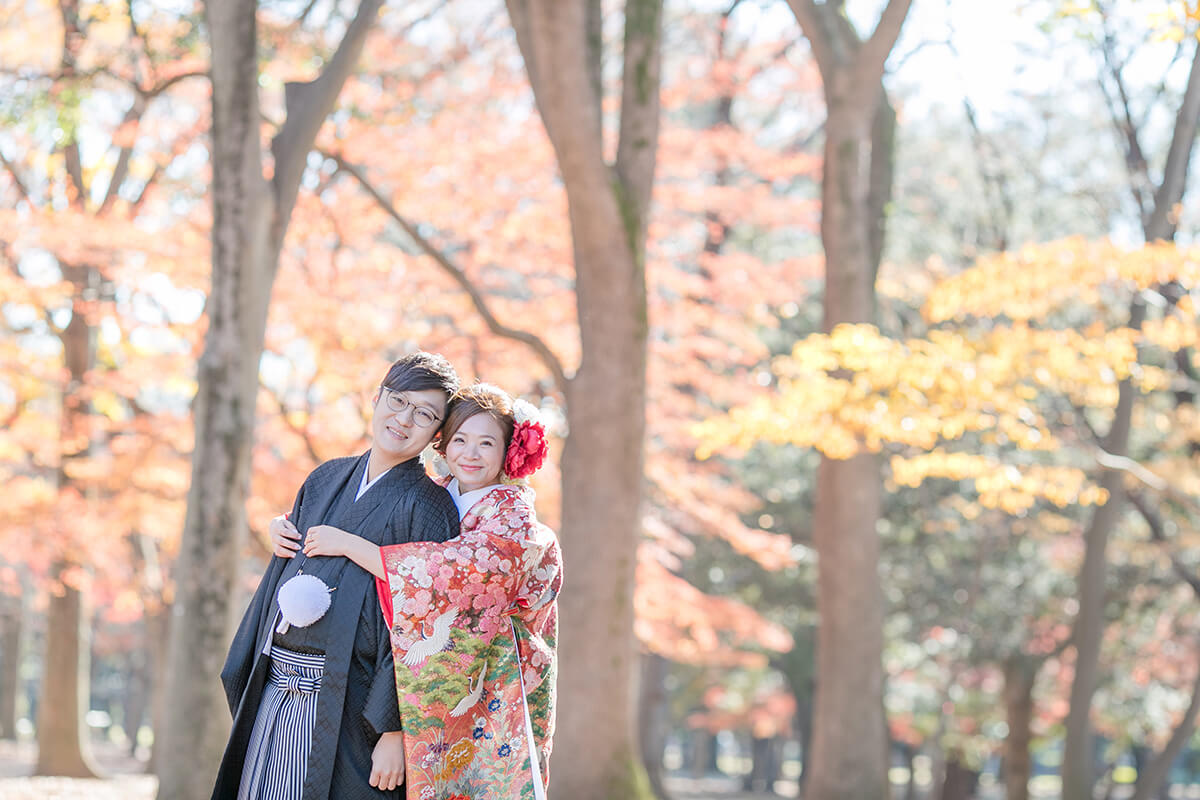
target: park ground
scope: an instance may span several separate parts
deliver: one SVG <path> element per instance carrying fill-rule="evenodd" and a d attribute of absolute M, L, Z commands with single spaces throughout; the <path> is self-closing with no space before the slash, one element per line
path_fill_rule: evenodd
<path fill-rule="evenodd" d="M 84 780 L 55 777 L 31 777 L 37 750 L 32 741 L 0 741 L 0 800 L 154 800 L 158 780 L 154 776 L 145 774 L 145 760 L 131 757 L 126 750 L 104 742 L 96 742 L 93 747 L 93 759 L 106 776 L 102 779 Z M 717 778 L 687 779 L 671 779 L 670 787 L 676 800 L 770 800 L 780 796 L 738 792 L 734 780 Z"/>
<path fill-rule="evenodd" d="M 55 777 L 32 777 L 36 751 L 34 742 L 27 740 L 18 741 L 0 740 L 0 800 L 154 800 L 157 786 L 156 777 L 146 774 L 145 752 L 139 751 L 138 757 L 131 756 L 127 750 L 102 740 L 93 743 L 93 759 L 105 776 L 99 779 L 83 780 Z M 737 779 L 725 777 L 692 778 L 673 776 L 666 781 L 673 800 L 774 800 L 799 797 L 793 781 L 779 781 L 776 794 L 743 792 Z M 1175 787 L 1171 794 L 1172 800 L 1200 800 L 1200 786 Z M 999 786 L 984 786 L 977 793 L 977 800 L 1000 800 L 1004 794 Z M 1030 796 L 1038 800 L 1050 800 L 1058 795 L 1051 787 L 1034 785 Z M 1128 797 L 1129 793 L 1124 786 L 1113 793 L 1113 800 Z M 902 798 L 906 792 L 898 786 L 893 796 Z M 918 791 L 918 798 L 925 798 L 928 792 Z"/>

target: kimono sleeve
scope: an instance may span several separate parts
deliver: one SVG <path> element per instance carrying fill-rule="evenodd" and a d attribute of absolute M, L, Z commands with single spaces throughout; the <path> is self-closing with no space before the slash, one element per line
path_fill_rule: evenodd
<path fill-rule="evenodd" d="M 414 542 L 381 548 L 388 583 L 380 586 L 381 606 L 386 619 L 392 620 L 393 643 L 402 648 L 423 636 L 422 631 L 454 611 L 460 625 L 469 623 L 476 633 L 489 638 L 507 626 L 507 617 L 529 607 L 539 599 L 531 589 L 531 579 L 542 562 L 548 544 L 534 534 L 538 529 L 531 507 L 501 492 L 498 501 L 464 519 L 464 532 L 456 539 L 440 544 Z"/>
<path fill-rule="evenodd" d="M 273 555 L 231 642 L 230 649 L 220 675 L 231 713 L 236 715 L 237 709 L 254 665 L 264 616 L 269 612 L 275 583 L 284 561 Z M 307 481 L 297 493 L 289 519 L 295 520 L 299 514 Z"/>
<path fill-rule="evenodd" d="M 460 526 L 457 508 L 447 492 L 432 482 L 425 482 L 420 495 L 412 505 L 404 530 L 396 531 L 393 541 L 419 543 L 417 542 L 440 543 L 459 536 Z M 392 594 L 388 580 L 376 577 L 376 587 L 383 618 L 390 629 L 393 624 Z M 385 545 L 381 550 L 385 573 L 387 569 L 386 551 L 389 547 Z"/>
<path fill-rule="evenodd" d="M 363 719 L 379 734 L 401 730 L 402 726 L 394 675 L 395 670 L 389 632 L 384 620 L 375 610 L 374 598 L 367 597 L 359 623 L 371 640 L 369 644 L 375 649 L 375 666 L 363 711 Z"/>

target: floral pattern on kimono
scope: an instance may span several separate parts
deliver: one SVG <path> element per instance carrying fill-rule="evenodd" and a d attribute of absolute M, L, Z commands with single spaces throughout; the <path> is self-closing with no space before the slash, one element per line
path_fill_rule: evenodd
<path fill-rule="evenodd" d="M 522 692 L 523 683 L 542 782 L 547 783 L 555 710 L 557 599 L 562 579 L 561 553 L 554 532 L 536 520 L 531 488 L 505 484 L 492 490 L 470 508 L 461 521 L 461 536 L 441 544 L 411 543 L 381 548 L 387 582 L 379 581 L 379 595 L 385 619 L 390 620 L 398 697 L 405 739 L 407 800 L 475 800 L 506 798 L 534 800 L 534 787 Z"/>

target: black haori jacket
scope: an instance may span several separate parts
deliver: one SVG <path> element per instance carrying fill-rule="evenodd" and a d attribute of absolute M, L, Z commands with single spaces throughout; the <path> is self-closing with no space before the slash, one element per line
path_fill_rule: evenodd
<path fill-rule="evenodd" d="M 221 677 L 234 720 L 212 796 L 213 800 L 235 800 L 250 738 L 268 673 L 269 660 L 262 655 L 279 622 L 276 594 L 279 586 L 303 568 L 306 573 L 323 575 L 335 587 L 327 614 L 308 628 L 293 628 L 283 637 L 288 647 L 325 653 L 325 662 L 304 786 L 304 800 L 374 800 L 402 798 L 402 789 L 382 791 L 369 786 L 372 751 L 382 733 L 401 729 L 389 632 L 380 610 L 374 576 L 342 557 L 287 558 L 272 558 L 234 637 Z M 459 515 L 450 494 L 429 479 L 417 457 L 393 468 L 353 503 L 369 454 L 327 461 L 309 475 L 297 495 L 290 518 L 301 534 L 319 524 L 331 524 L 382 545 L 419 541 L 445 541 L 459 534 Z"/>

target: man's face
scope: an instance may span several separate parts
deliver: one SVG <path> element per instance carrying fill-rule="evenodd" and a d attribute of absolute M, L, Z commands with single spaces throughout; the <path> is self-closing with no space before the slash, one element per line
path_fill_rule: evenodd
<path fill-rule="evenodd" d="M 444 393 L 439 390 L 402 391 L 398 392 L 381 387 L 374 400 L 374 410 L 372 418 L 372 447 L 390 465 L 399 464 L 416 456 L 432 441 L 445 414 L 446 399 Z"/>

